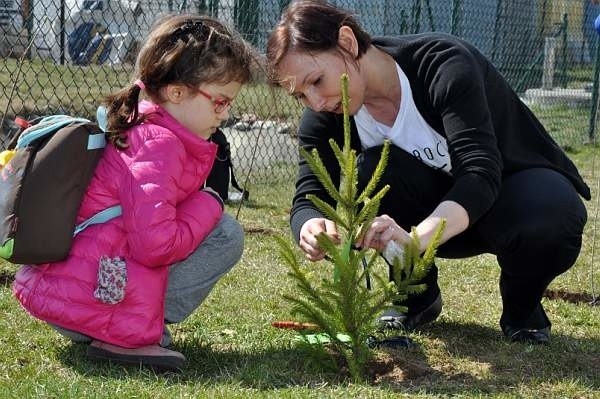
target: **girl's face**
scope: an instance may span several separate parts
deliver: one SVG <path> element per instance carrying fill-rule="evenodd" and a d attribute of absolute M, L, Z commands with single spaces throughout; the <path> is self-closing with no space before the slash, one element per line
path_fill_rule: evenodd
<path fill-rule="evenodd" d="M 182 92 L 181 102 L 174 104 L 170 104 L 169 111 L 177 120 L 189 130 L 206 140 L 221 124 L 225 120 L 229 119 L 229 111 L 231 104 L 237 95 L 241 87 L 241 83 L 237 82 L 230 82 L 226 84 L 206 84 L 202 85 L 196 90 L 185 87 L 181 88 Z"/>
<path fill-rule="evenodd" d="M 361 106 L 364 100 L 365 83 L 355 61 L 349 59 L 338 51 L 331 50 L 313 54 L 293 51 L 284 56 L 277 68 L 279 75 L 283 80 L 282 87 L 306 106 L 317 112 L 324 111 L 342 114 L 342 102 L 340 77 L 343 73 L 347 73 L 349 77 L 349 96 L 350 100 L 349 109 L 351 115 L 355 114 Z"/>

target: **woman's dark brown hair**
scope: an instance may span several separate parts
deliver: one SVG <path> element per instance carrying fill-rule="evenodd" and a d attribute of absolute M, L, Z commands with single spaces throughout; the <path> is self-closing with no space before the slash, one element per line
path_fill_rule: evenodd
<path fill-rule="evenodd" d="M 220 22 L 210 17 L 186 14 L 168 16 L 158 21 L 149 34 L 137 57 L 133 80 L 142 80 L 145 94 L 156 102 L 161 102 L 160 90 L 169 84 L 182 84 L 195 89 L 202 84 L 238 82 L 244 84 L 252 78 L 252 65 L 258 58 L 251 47 L 235 32 L 227 28 Z M 119 148 L 126 147 L 124 132 L 131 127 L 142 122 L 144 118 L 138 111 L 138 104 L 141 88 L 133 82 L 128 86 L 104 99 L 108 109 L 108 139 Z"/>
<path fill-rule="evenodd" d="M 331 5 L 324 1 L 314 0 L 300 0 L 292 3 L 285 9 L 279 22 L 270 34 L 268 40 L 266 54 L 269 75 L 272 81 L 277 84 L 279 79 L 276 72 L 277 67 L 286 54 L 292 51 L 304 52 L 308 53 L 325 51 L 338 48 L 338 36 L 340 27 L 347 26 L 351 28 L 358 42 L 358 59 L 366 52 L 371 43 L 371 37 L 359 24 L 351 13 Z"/>

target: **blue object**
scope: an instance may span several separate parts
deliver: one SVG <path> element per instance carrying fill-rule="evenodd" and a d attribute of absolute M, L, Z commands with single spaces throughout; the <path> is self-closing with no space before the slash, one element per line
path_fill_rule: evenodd
<path fill-rule="evenodd" d="M 594 27 L 597 33 L 600 35 L 600 13 L 596 18 L 594 22 Z"/>
<path fill-rule="evenodd" d="M 107 131 L 108 121 L 108 111 L 106 107 L 101 105 L 97 109 L 96 113 L 96 117 L 97 123 L 102 131 L 105 132 Z"/>
<path fill-rule="evenodd" d="M 86 122 L 91 122 L 87 119 L 74 117 L 67 115 L 52 115 L 43 118 L 36 124 L 24 130 L 21 134 L 18 140 L 15 148 L 17 149 L 24 148 L 34 141 L 42 137 L 52 134 L 57 130 L 73 123 Z"/>
<path fill-rule="evenodd" d="M 99 212 L 95 214 L 83 222 L 77 225 L 74 231 L 73 236 L 75 236 L 82 231 L 91 225 L 103 223 L 108 221 L 121 215 L 122 213 L 122 209 L 120 205 L 115 205 Z"/>
<path fill-rule="evenodd" d="M 107 61 L 111 51 L 113 40 L 110 36 L 107 28 L 99 23 L 88 21 L 80 24 L 68 35 L 67 48 L 73 64 L 80 65 L 101 64 Z"/>

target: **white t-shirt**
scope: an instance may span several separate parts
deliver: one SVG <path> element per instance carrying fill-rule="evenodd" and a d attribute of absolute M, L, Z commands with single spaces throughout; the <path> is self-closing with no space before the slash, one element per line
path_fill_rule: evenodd
<path fill-rule="evenodd" d="M 397 70 L 401 87 L 401 102 L 399 111 L 394 124 L 390 127 L 375 120 L 364 105 L 359 110 L 354 117 L 363 150 L 375 146 L 382 145 L 385 139 L 389 139 L 393 144 L 412 154 L 426 164 L 436 169 L 440 169 L 449 174 L 452 167 L 447 145 L 446 139 L 436 132 L 424 119 L 416 107 L 414 102 L 410 85 L 406 76 L 397 64 Z"/>

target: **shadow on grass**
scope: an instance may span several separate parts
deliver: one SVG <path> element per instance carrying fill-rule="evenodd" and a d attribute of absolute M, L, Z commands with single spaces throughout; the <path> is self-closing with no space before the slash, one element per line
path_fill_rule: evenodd
<path fill-rule="evenodd" d="M 438 395 L 466 395 L 475 393 L 506 393 L 518 386 L 537 386 L 541 380 L 551 384 L 574 380 L 584 388 L 600 389 L 598 374 L 600 366 L 600 340 L 593 338 L 575 338 L 563 335 L 553 335 L 551 345 L 537 346 L 507 342 L 498 330 L 478 325 L 437 322 L 421 332 L 425 342 L 412 349 L 392 349 L 378 352 L 373 366 L 375 377 L 371 384 L 373 388 L 403 392 L 416 392 Z M 345 387 L 349 381 L 329 357 L 317 359 L 309 348 L 301 347 L 250 348 L 245 351 L 185 342 L 173 347 L 186 355 L 188 362 L 182 374 L 166 374 L 162 376 L 173 383 L 216 384 L 230 385 L 267 391 L 293 387 Z M 153 371 L 130 367 L 93 362 L 85 357 L 85 349 L 81 345 L 73 344 L 59 349 L 58 357 L 64 364 L 85 375 L 100 375 L 117 379 L 142 379 L 155 378 Z"/>
<path fill-rule="evenodd" d="M 550 345 L 533 345 L 509 342 L 499 330 L 475 324 L 463 324 L 443 322 L 438 322 L 428 327 L 425 333 L 430 337 L 440 341 L 450 360 L 447 365 L 441 364 L 436 367 L 445 370 L 437 376 L 423 376 L 423 382 L 416 380 L 409 381 L 411 388 L 428 392 L 450 394 L 471 393 L 475 390 L 487 393 L 498 393 L 507 392 L 511 387 L 522 386 L 536 386 L 541 381 L 552 384 L 575 380 L 583 387 L 600 388 L 600 338 L 575 338 L 571 336 L 553 334 Z"/>
<path fill-rule="evenodd" d="M 329 358 L 316 359 L 307 348 L 292 348 L 288 349 L 274 348 L 269 350 L 247 352 L 236 350 L 214 349 L 209 345 L 197 345 L 190 344 L 176 345 L 171 349 L 183 352 L 187 360 L 184 370 L 179 374 L 169 372 L 158 374 L 151 370 L 133 366 L 124 366 L 107 362 L 99 362 L 86 358 L 86 345 L 74 343 L 57 349 L 57 357 L 65 365 L 83 375 L 94 375 L 125 380 L 138 380 L 154 379 L 158 375 L 175 383 L 219 384 L 234 385 L 263 390 L 270 390 L 295 386 L 332 385 L 341 384 L 345 380 L 337 371 Z"/>

